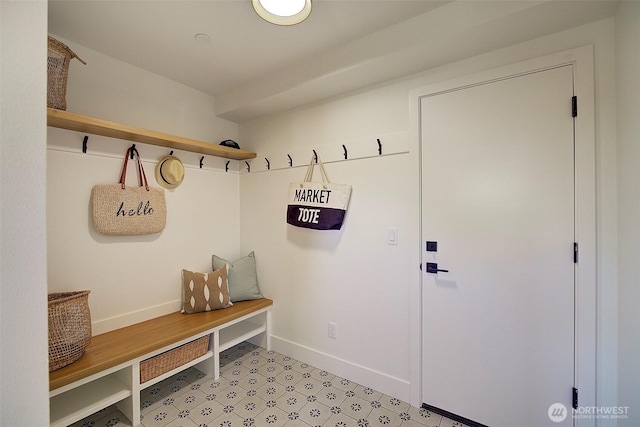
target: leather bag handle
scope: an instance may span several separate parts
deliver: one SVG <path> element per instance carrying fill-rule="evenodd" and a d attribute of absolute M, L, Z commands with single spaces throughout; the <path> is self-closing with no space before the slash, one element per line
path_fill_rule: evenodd
<path fill-rule="evenodd" d="M 144 186 L 147 191 L 149 191 L 149 187 L 148 183 L 139 154 L 136 148 L 132 145 L 126 152 L 121 173 L 119 183 L 121 184 L 121 188 L 125 190 L 126 174 L 128 163 L 129 158 L 135 155 L 137 164 L 137 170 L 138 180 L 139 186 Z"/>

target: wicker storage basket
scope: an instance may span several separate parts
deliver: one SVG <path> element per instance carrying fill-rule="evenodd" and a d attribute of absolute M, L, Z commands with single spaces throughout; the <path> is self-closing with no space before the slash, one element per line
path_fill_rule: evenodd
<path fill-rule="evenodd" d="M 69 63 L 73 58 L 77 58 L 81 62 L 86 65 L 86 63 L 73 52 L 69 47 L 50 36 L 48 38 L 48 56 L 47 60 L 48 72 L 47 101 L 47 106 L 55 109 L 66 110 L 66 93 Z"/>
<path fill-rule="evenodd" d="M 200 338 L 183 345 L 140 362 L 140 383 L 144 383 L 154 378 L 172 370 L 203 355 L 208 351 L 209 341 L 209 335 Z"/>
<path fill-rule="evenodd" d="M 74 291 L 76 292 L 53 293 L 48 294 L 48 333 L 49 355 L 49 372 L 59 369 L 74 362 L 82 356 L 91 339 L 91 318 L 88 303 L 88 296 L 91 291 Z"/>

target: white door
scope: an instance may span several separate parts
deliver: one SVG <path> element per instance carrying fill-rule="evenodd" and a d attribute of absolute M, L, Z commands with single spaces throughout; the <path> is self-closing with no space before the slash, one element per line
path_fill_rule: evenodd
<path fill-rule="evenodd" d="M 574 378 L 574 134 L 572 113 L 573 79 L 572 65 L 555 68 L 422 97 L 420 101 L 422 165 L 422 314 L 423 322 L 422 401 L 428 405 L 479 423 L 497 427 L 572 426 L 571 407 Z M 569 412 L 563 422 L 557 409 L 553 421 L 548 412 L 550 405 L 562 403 Z M 426 272 L 426 262 L 436 264 L 440 272 Z M 426 241 L 437 242 L 437 248 L 427 248 Z"/>

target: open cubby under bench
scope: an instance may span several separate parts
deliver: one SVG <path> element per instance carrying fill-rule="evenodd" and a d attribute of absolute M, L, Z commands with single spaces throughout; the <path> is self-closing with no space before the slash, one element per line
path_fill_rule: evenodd
<path fill-rule="evenodd" d="M 256 300 L 236 302 L 230 308 L 195 314 L 184 314 L 176 312 L 92 337 L 90 344 L 81 358 L 73 363 L 49 374 L 50 392 L 50 426 L 67 426 L 115 403 L 135 426 L 140 423 L 140 391 L 193 365 L 199 370 L 218 379 L 220 373 L 219 354 L 230 347 L 263 333 L 267 349 L 270 349 L 270 315 L 273 302 L 269 299 L 263 298 Z M 161 358 L 176 348 L 203 338 L 208 337 L 208 349 L 200 356 L 151 379 L 141 381 L 141 365 L 148 359 L 162 354 Z"/>

